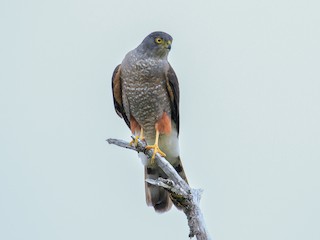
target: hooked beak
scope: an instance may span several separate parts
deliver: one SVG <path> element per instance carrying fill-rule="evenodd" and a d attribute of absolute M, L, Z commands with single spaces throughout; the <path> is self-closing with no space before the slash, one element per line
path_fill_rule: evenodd
<path fill-rule="evenodd" d="M 166 43 L 166 47 L 169 51 L 171 48 L 172 41 L 171 43 L 171 41 L 167 41 Z"/>

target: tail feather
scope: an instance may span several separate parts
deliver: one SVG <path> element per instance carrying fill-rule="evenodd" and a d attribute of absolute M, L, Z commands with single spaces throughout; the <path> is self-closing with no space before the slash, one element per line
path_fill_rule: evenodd
<path fill-rule="evenodd" d="M 174 162 L 172 164 L 175 169 L 182 179 L 188 184 L 188 181 L 183 167 L 182 163 L 180 159 L 180 156 L 178 156 Z"/>
<path fill-rule="evenodd" d="M 165 212 L 171 209 L 172 205 L 172 202 L 167 191 L 161 187 L 155 186 L 146 182 L 145 181 L 145 185 L 146 201 L 148 206 L 153 206 L 156 212 Z M 166 178 L 166 176 L 159 167 L 155 166 L 151 167 L 152 166 L 145 166 L 145 179 L 156 179 L 160 177 L 165 178 Z"/>
<path fill-rule="evenodd" d="M 145 184 L 146 200 L 148 206 L 153 206 L 156 212 L 162 212 L 169 211 L 172 206 L 172 202 L 178 209 L 182 209 L 178 202 L 175 202 L 175 201 L 166 190 L 161 187 L 155 186 L 150 184 L 146 182 Z M 168 178 L 167 176 L 158 166 L 154 165 L 149 165 L 145 166 L 145 179 L 156 179 L 160 177 L 164 178 Z M 168 159 L 169 161 L 173 166 L 182 178 L 188 183 L 187 180 L 181 161 L 179 156 L 174 159 Z"/>

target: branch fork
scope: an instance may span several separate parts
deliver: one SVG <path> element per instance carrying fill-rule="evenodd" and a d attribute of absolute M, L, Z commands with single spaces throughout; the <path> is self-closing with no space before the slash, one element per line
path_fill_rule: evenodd
<path fill-rule="evenodd" d="M 181 206 L 183 211 L 187 217 L 189 228 L 190 229 L 189 236 L 191 238 L 196 237 L 197 240 L 209 240 L 211 239 L 205 225 L 202 213 L 199 204 L 203 190 L 199 189 L 192 189 L 180 176 L 168 161 L 157 153 L 154 159 L 156 163 L 165 173 L 168 177 L 168 179 L 161 178 L 155 179 L 146 179 L 146 182 L 163 188 L 170 192 L 172 198 L 174 198 Z M 152 157 L 153 153 L 153 149 L 146 149 L 146 143 L 138 139 L 136 146 L 132 146 L 127 142 L 122 140 L 116 139 L 107 139 L 108 144 L 112 144 L 138 152 L 142 152 L 150 158 Z"/>

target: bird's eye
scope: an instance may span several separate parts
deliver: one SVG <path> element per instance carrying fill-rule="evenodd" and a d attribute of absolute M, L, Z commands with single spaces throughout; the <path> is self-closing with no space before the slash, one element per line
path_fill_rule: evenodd
<path fill-rule="evenodd" d="M 157 37 L 156 39 L 155 37 L 155 41 L 157 44 L 161 44 L 163 41 L 163 39 L 159 37 Z"/>

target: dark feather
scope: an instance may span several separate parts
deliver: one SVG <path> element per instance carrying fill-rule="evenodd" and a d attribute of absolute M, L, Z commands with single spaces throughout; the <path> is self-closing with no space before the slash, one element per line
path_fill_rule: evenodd
<path fill-rule="evenodd" d="M 122 103 L 122 84 L 120 74 L 121 69 L 121 64 L 119 64 L 115 69 L 112 76 L 112 89 L 114 105 L 115 110 L 118 115 L 122 118 L 123 118 L 129 128 L 130 128 L 130 122 L 127 117 L 125 113 L 124 114 L 124 109 Z"/>
<path fill-rule="evenodd" d="M 171 106 L 171 117 L 174 122 L 175 122 L 178 134 L 179 134 L 179 99 L 180 95 L 179 90 L 179 83 L 176 74 L 170 64 L 166 75 L 167 81 L 167 90 L 170 98 Z"/>

